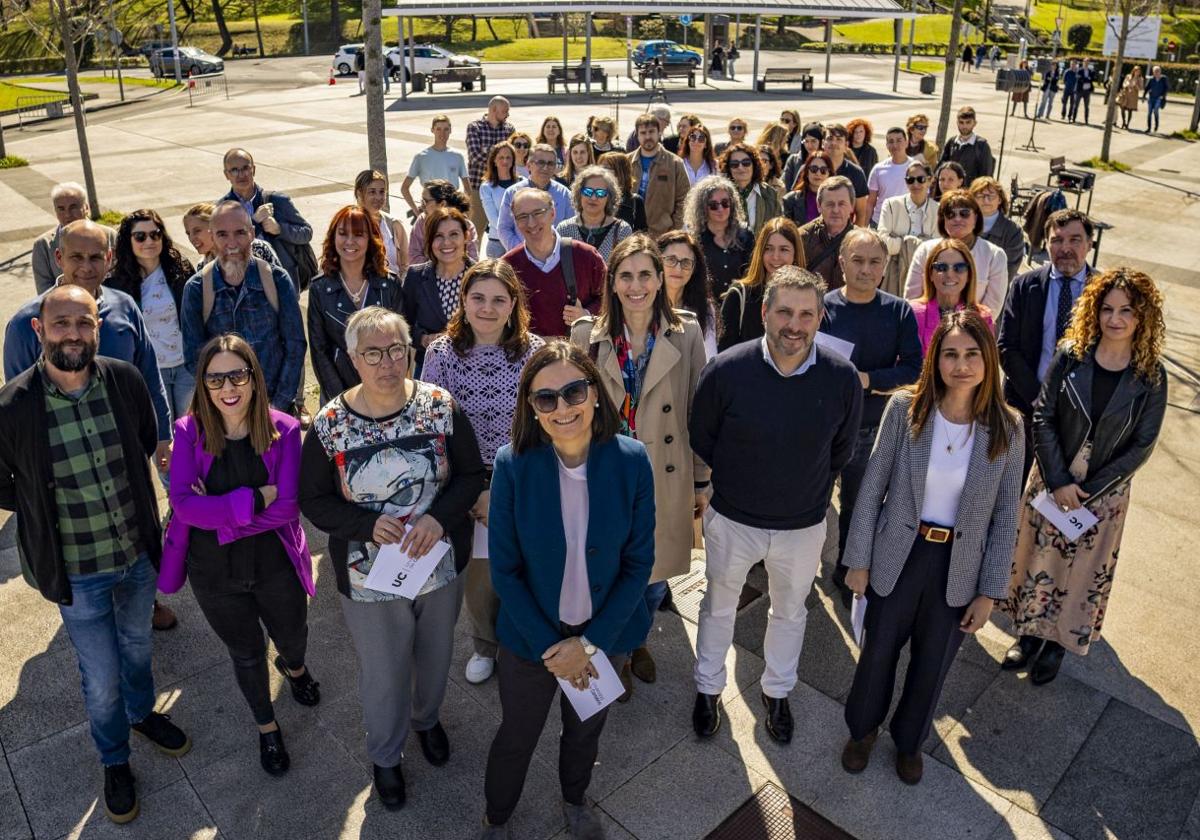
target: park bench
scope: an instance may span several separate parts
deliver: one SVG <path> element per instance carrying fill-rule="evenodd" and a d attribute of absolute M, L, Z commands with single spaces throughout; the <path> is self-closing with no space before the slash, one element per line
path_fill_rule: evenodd
<path fill-rule="evenodd" d="M 789 83 L 800 84 L 803 91 L 813 91 L 813 77 L 811 68 L 807 67 L 801 68 L 767 68 L 760 78 L 756 80 L 755 88 L 757 92 L 764 92 L 768 83 L 773 84 Z"/>
<path fill-rule="evenodd" d="M 557 85 L 561 84 L 565 91 L 569 91 L 569 85 L 575 83 L 578 92 L 582 90 L 586 84 L 587 74 L 584 65 L 572 67 L 552 66 L 547 77 L 548 92 L 554 94 Z M 593 84 L 599 83 L 604 92 L 608 91 L 607 82 L 608 76 L 607 72 L 603 67 L 593 64 L 591 68 L 591 80 Z"/>
<path fill-rule="evenodd" d="M 486 77 L 483 72 L 483 68 L 479 66 L 460 66 L 435 69 L 425 74 L 424 84 L 427 91 L 432 94 L 435 83 L 459 83 L 463 91 L 469 91 L 474 90 L 475 83 L 478 82 L 482 91 L 486 91 Z"/>
<path fill-rule="evenodd" d="M 665 64 L 657 67 L 651 64 L 645 64 L 638 68 L 637 84 L 644 89 L 647 79 L 653 80 L 656 74 L 661 81 L 671 78 L 687 78 L 688 86 L 692 88 L 696 87 L 696 70 L 689 62 L 679 64 Z"/>

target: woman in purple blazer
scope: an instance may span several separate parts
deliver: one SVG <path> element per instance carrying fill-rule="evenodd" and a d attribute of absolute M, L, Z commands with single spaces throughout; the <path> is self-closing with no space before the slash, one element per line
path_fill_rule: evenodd
<path fill-rule="evenodd" d="M 308 707 L 319 703 L 319 688 L 304 665 L 307 642 L 307 598 L 315 593 L 310 558 L 297 502 L 301 445 L 300 425 L 294 418 L 270 408 L 264 376 L 252 347 L 241 337 L 229 334 L 213 338 L 201 350 L 196 368 L 202 387 L 196 388 L 189 413 L 176 422 L 170 500 L 173 515 L 167 529 L 158 587 L 165 593 L 177 591 L 189 576 L 196 599 L 213 630 L 228 647 L 237 681 L 258 725 L 261 767 L 273 776 L 285 773 L 290 763 L 271 702 L 263 624 L 280 652 L 273 662 L 289 682 L 294 699 Z"/>

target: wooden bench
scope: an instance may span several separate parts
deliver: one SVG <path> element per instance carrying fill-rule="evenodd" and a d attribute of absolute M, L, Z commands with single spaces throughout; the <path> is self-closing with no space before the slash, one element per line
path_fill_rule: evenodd
<path fill-rule="evenodd" d="M 692 88 L 696 87 L 696 70 L 689 62 L 679 64 L 664 64 L 657 68 L 651 64 L 645 64 L 638 68 L 637 84 L 644 89 L 647 78 L 653 81 L 656 72 L 661 80 L 672 78 L 687 78 L 688 86 Z"/>
<path fill-rule="evenodd" d="M 572 67 L 552 66 L 547 77 L 548 92 L 554 94 L 557 85 L 561 84 L 565 91 L 569 91 L 569 85 L 574 83 L 577 89 L 577 93 L 582 91 L 586 84 L 587 73 L 583 65 Z M 599 83 L 603 92 L 607 92 L 608 73 L 603 67 L 593 64 L 591 68 L 591 80 L 593 84 Z"/>
<path fill-rule="evenodd" d="M 813 91 L 813 77 L 811 67 L 801 68 L 767 68 L 760 79 L 756 80 L 755 89 L 759 92 L 764 92 L 768 83 L 773 84 L 789 83 L 800 84 L 803 91 Z"/>
<path fill-rule="evenodd" d="M 459 83 L 463 91 L 469 91 L 474 90 L 475 83 L 478 82 L 482 91 L 486 91 L 486 77 L 481 66 L 460 66 L 435 69 L 425 74 L 425 88 L 427 92 L 433 94 L 435 83 Z"/>

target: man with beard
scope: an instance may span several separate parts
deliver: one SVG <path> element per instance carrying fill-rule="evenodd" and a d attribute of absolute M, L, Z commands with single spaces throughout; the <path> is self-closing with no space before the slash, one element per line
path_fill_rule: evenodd
<path fill-rule="evenodd" d="M 56 603 L 78 660 L 91 733 L 104 767 L 104 807 L 114 823 L 130 822 L 140 810 L 130 764 L 129 730 L 133 729 L 171 757 L 186 754 L 192 742 L 167 716 L 154 712 L 155 694 L 151 665 L 151 617 L 162 542 L 155 493 L 146 459 L 156 451 L 158 432 L 149 392 L 139 370 L 126 362 L 97 356 L 102 320 L 95 295 L 81 286 L 59 285 L 41 297 L 32 326 L 43 348 L 40 359 L 0 388 L 0 508 L 17 512 L 17 539 L 23 575 L 46 599 Z"/>
<path fill-rule="evenodd" d="M 763 647 L 766 666 L 761 681 L 767 733 L 780 744 L 790 742 L 794 725 L 787 698 L 796 682 L 807 617 L 805 602 L 818 568 L 826 531 L 825 520 L 834 480 L 853 454 L 863 404 L 863 386 L 852 363 L 814 342 L 822 318 L 825 283 L 816 274 L 791 265 L 777 269 L 767 284 L 762 310 L 764 338 L 739 344 L 719 354 L 702 372 L 695 393 L 689 427 L 692 448 L 712 469 L 712 500 L 705 516 L 707 590 L 701 603 L 694 675 L 697 691 L 692 727 L 701 738 L 711 736 L 720 725 L 720 696 L 726 684 L 726 655 L 732 642 L 738 603 L 748 571 L 758 561 L 766 561 L 771 605 Z"/>
<path fill-rule="evenodd" d="M 210 338 L 227 333 L 238 333 L 251 344 L 260 361 L 272 407 L 290 413 L 296 413 L 296 397 L 307 346 L 296 291 L 287 272 L 250 256 L 254 230 L 250 216 L 238 201 L 222 201 L 214 210 L 209 224 L 217 257 L 187 281 L 182 298 L 182 324 L 185 347 L 185 365 L 193 372 L 201 348 Z"/>

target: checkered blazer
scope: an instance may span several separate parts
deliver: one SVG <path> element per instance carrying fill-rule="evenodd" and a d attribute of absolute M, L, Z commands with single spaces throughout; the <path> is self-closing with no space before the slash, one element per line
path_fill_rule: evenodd
<path fill-rule="evenodd" d="M 933 437 L 933 422 L 929 422 L 914 440 L 907 415 L 914 396 L 909 391 L 900 391 L 888 402 L 855 507 L 842 563 L 848 567 L 870 569 L 870 587 L 882 597 L 892 592 L 916 539 Z M 1007 595 L 1019 513 L 1024 442 L 1021 424 L 1016 423 L 1010 437 L 1007 451 L 993 462 L 987 459 L 990 437 L 989 429 L 978 425 L 955 525 L 946 595 L 948 606 L 965 606 L 980 593 L 999 600 Z"/>

